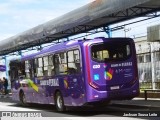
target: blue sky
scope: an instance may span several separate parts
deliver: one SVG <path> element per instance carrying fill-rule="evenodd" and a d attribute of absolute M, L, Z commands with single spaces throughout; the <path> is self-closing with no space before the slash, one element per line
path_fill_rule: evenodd
<path fill-rule="evenodd" d="M 44 23 L 48 21 L 64 14 L 88 3 L 93 1 L 95 0 L 78 0 L 80 1 L 74 0 L 0 0 L 0 40 L 10 37 L 29 29 L 38 25 Z"/>

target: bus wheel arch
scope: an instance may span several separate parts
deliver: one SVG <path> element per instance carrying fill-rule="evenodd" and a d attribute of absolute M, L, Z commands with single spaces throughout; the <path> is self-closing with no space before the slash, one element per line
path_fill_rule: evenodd
<path fill-rule="evenodd" d="M 61 112 L 66 111 L 66 106 L 64 104 L 64 100 L 61 92 L 59 91 L 61 90 L 56 90 L 54 96 L 55 105 L 57 110 L 57 111 Z"/>
<path fill-rule="evenodd" d="M 23 90 L 21 89 L 19 93 L 19 99 L 22 105 L 24 106 L 28 106 L 27 101 L 26 103 L 26 98 Z"/>

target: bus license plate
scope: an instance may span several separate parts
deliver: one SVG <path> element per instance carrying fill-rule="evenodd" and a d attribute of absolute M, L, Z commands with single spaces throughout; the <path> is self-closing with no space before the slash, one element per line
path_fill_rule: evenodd
<path fill-rule="evenodd" d="M 116 90 L 119 89 L 119 86 L 114 86 L 109 88 L 112 90 Z"/>

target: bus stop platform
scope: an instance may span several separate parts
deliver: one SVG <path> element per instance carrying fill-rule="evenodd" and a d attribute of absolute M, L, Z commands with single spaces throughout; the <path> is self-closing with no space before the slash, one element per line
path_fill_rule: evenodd
<path fill-rule="evenodd" d="M 160 99 L 156 98 L 148 98 L 148 100 L 146 100 L 143 98 L 135 98 L 131 100 L 115 100 L 111 102 L 111 105 L 113 105 L 121 107 L 125 107 L 140 108 L 140 107 L 143 108 L 156 110 L 160 110 Z"/>

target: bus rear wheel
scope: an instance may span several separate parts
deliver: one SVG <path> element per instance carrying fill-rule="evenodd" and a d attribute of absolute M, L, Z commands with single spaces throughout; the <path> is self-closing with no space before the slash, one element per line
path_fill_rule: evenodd
<path fill-rule="evenodd" d="M 55 103 L 57 111 L 64 112 L 62 111 L 66 111 L 66 107 L 65 107 L 63 98 L 61 93 L 59 92 L 57 92 L 55 96 Z"/>
<path fill-rule="evenodd" d="M 20 101 L 23 106 L 27 106 L 28 105 L 26 101 L 26 98 L 24 92 L 20 92 Z"/>

